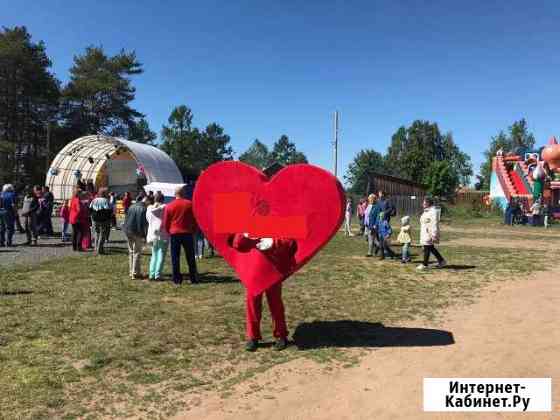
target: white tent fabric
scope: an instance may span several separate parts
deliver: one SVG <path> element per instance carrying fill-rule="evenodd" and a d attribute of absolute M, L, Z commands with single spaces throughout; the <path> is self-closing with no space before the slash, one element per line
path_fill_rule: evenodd
<path fill-rule="evenodd" d="M 171 198 L 175 197 L 175 192 L 178 186 L 182 186 L 186 185 L 181 183 L 179 184 L 168 183 L 156 182 L 148 184 L 143 187 L 146 192 L 147 193 L 151 192 L 155 194 L 156 192 L 161 191 L 163 195 L 167 198 Z"/>
<path fill-rule="evenodd" d="M 53 161 L 47 175 L 46 185 L 48 185 L 57 200 L 69 199 L 77 180 L 76 174 L 78 170 L 83 180 L 91 179 L 95 180 L 100 171 L 112 157 L 122 152 L 128 152 L 136 162 L 138 167 L 142 167 L 148 183 L 155 182 L 162 182 L 178 184 L 183 182 L 182 176 L 174 161 L 163 151 L 155 147 L 119 138 L 100 135 L 92 135 L 79 138 L 66 145 L 58 154 Z M 136 174 L 130 174 L 133 180 Z"/>

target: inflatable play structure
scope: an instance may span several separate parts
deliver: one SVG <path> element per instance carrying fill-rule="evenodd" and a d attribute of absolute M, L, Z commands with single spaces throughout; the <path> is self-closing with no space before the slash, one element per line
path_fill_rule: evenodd
<path fill-rule="evenodd" d="M 144 185 L 158 182 L 163 183 L 178 184 L 183 183 L 183 178 L 174 161 L 163 151 L 155 147 L 123 139 L 101 135 L 91 135 L 79 138 L 71 142 L 60 151 L 53 161 L 47 174 L 46 182 L 54 196 L 56 200 L 70 199 L 74 188 L 79 181 L 86 182 L 90 180 L 94 183 L 95 188 L 107 187 L 118 194 L 128 191 L 135 193 L 140 190 Z"/>
<path fill-rule="evenodd" d="M 490 196 L 494 204 L 504 209 L 509 201 L 514 199 L 518 202 L 525 213 L 529 213 L 531 205 L 539 198 L 549 205 L 555 218 L 560 218 L 560 146 L 555 137 L 552 137 L 546 146 L 538 150 L 518 150 L 514 153 L 505 154 L 500 150 L 493 159 L 490 189 Z"/>

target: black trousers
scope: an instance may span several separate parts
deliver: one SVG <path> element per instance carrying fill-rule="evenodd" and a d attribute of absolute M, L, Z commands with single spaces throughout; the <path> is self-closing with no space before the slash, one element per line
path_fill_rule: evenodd
<path fill-rule="evenodd" d="M 181 248 L 183 248 L 185 253 L 188 266 L 190 279 L 192 283 L 197 283 L 197 269 L 195 257 L 193 234 L 172 234 L 170 237 L 170 242 L 173 279 L 174 283 L 178 284 L 182 283 L 182 276 L 180 266 L 180 258 Z"/>
<path fill-rule="evenodd" d="M 438 263 L 440 263 L 444 260 L 440 253 L 439 252 L 435 247 L 434 245 L 424 245 L 423 250 L 424 248 L 424 254 L 423 265 L 427 266 L 429 262 L 430 253 L 431 254 L 433 254 L 437 260 Z"/>
<path fill-rule="evenodd" d="M 390 247 L 389 243 L 390 239 L 388 238 L 383 238 L 380 234 L 379 237 L 379 244 L 381 252 L 381 259 L 383 259 L 387 256 L 393 259 L 396 255 L 392 249 Z"/>
<path fill-rule="evenodd" d="M 79 224 L 72 224 L 72 241 L 73 251 L 77 251 L 81 250 L 82 232 Z"/>

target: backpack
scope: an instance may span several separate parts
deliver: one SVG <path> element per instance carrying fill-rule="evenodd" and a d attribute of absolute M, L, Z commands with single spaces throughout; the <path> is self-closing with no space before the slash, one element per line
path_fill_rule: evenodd
<path fill-rule="evenodd" d="M 110 221 L 112 214 L 112 213 L 111 209 L 102 209 L 98 210 L 92 210 L 92 212 L 91 217 L 94 222 L 101 223 Z"/>

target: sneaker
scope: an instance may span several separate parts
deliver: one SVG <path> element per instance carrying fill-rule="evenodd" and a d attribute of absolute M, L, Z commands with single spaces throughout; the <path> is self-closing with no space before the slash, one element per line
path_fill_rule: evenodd
<path fill-rule="evenodd" d="M 257 350 L 258 346 L 258 340 L 252 339 L 250 340 L 248 340 L 245 345 L 245 350 L 249 352 L 254 352 Z"/>
<path fill-rule="evenodd" d="M 371 254 L 366 254 L 366 257 L 373 257 L 373 255 Z"/>
<path fill-rule="evenodd" d="M 280 338 L 275 342 L 274 347 L 274 349 L 277 351 L 281 351 L 287 348 L 288 344 L 288 343 L 286 338 Z"/>
<path fill-rule="evenodd" d="M 427 270 L 429 267 L 423 264 L 421 264 L 416 267 L 417 270 L 422 271 Z"/>
<path fill-rule="evenodd" d="M 437 268 L 443 268 L 448 265 L 447 264 L 446 260 L 443 260 L 439 262 L 437 266 Z"/>

